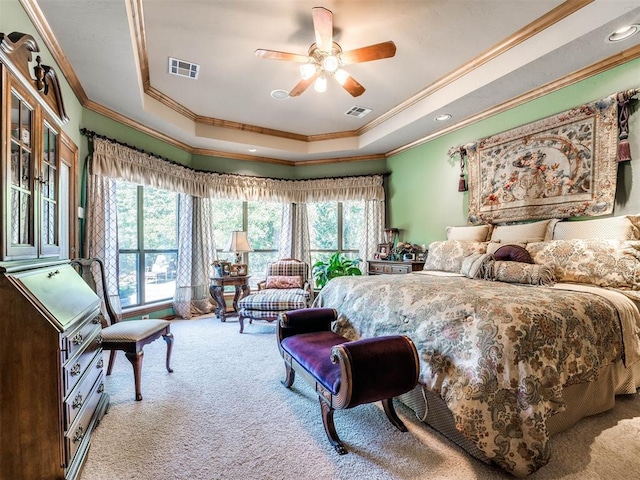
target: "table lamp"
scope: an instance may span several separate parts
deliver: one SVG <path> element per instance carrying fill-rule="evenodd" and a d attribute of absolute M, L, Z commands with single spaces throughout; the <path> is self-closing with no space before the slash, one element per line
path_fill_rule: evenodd
<path fill-rule="evenodd" d="M 235 252 L 236 256 L 236 263 L 241 263 L 242 259 L 242 254 L 245 252 L 250 252 L 254 251 L 250 245 L 247 236 L 247 232 L 243 231 L 232 231 L 227 245 L 225 249 L 226 252 Z"/>

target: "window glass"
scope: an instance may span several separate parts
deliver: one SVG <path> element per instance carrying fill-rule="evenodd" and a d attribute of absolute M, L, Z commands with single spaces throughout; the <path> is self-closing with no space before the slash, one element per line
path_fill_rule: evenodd
<path fill-rule="evenodd" d="M 343 214 L 342 221 L 342 237 L 343 239 L 342 250 L 353 250 L 358 251 L 360 248 L 360 238 L 359 238 L 362 227 L 364 224 L 364 206 L 363 202 L 344 202 L 342 210 Z"/>
<path fill-rule="evenodd" d="M 242 230 L 243 220 L 243 201 L 220 199 L 212 200 L 213 206 L 213 216 L 214 236 L 218 259 L 231 262 L 235 262 L 235 254 L 231 252 L 225 252 L 230 237 L 230 233 L 235 230 Z"/>
<path fill-rule="evenodd" d="M 278 259 L 278 255 L 282 210 L 282 203 L 256 202 L 249 202 L 247 206 L 247 235 L 251 246 L 255 251 L 248 253 L 248 263 L 249 273 L 252 277 L 249 283 L 253 285 L 264 278 L 267 264 Z"/>
<path fill-rule="evenodd" d="M 138 241 L 138 228 L 137 193 L 138 188 L 135 184 L 127 182 L 117 182 L 116 190 L 117 192 L 116 198 L 118 215 L 118 240 L 120 250 L 133 250 L 137 249 Z"/>
<path fill-rule="evenodd" d="M 171 299 L 174 294 L 176 283 L 178 211 L 178 194 L 151 187 L 145 187 L 126 182 L 117 182 L 118 236 L 120 258 L 119 273 L 119 293 L 123 307 Z"/>
<path fill-rule="evenodd" d="M 308 215 L 310 234 L 310 246 L 312 251 L 317 250 L 325 250 L 336 251 L 338 248 L 338 202 L 326 202 L 324 203 L 318 203 L 308 204 Z"/>

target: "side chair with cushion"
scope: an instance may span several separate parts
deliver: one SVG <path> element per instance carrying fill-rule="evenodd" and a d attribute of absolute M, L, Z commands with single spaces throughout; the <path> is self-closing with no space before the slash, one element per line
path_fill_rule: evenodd
<path fill-rule="evenodd" d="M 98 257 L 88 259 L 74 259 L 70 263 L 102 300 L 102 344 L 103 350 L 109 350 L 110 354 L 107 372 L 110 376 L 115 360 L 116 354 L 118 350 L 124 351 L 126 357 L 131 363 L 133 368 L 135 387 L 135 399 L 138 401 L 142 400 L 141 387 L 141 375 L 144 345 L 145 345 L 161 337 L 167 342 L 166 368 L 169 373 L 173 372 L 170 366 L 170 361 L 173 345 L 173 336 L 170 330 L 170 321 L 155 319 L 133 320 L 120 321 L 120 316 L 110 301 L 107 290 L 104 263 Z"/>
<path fill-rule="evenodd" d="M 244 319 L 248 318 L 250 324 L 254 320 L 261 320 L 272 322 L 278 318 L 280 314 L 289 311 L 309 307 L 313 300 L 313 291 L 309 279 L 309 266 L 304 262 L 291 258 L 286 258 L 267 264 L 265 280 L 258 283 L 258 291 L 245 297 L 238 302 L 239 310 L 240 334 L 244 329 Z"/>

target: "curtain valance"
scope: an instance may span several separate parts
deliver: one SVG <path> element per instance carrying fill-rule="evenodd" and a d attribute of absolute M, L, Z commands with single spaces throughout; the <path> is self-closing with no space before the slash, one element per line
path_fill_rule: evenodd
<path fill-rule="evenodd" d="M 384 201 L 383 176 L 379 175 L 309 180 L 287 180 L 205 172 L 199 172 L 183 166 L 173 164 L 149 154 L 140 152 L 117 143 L 94 137 L 94 150 L 90 165 L 91 174 L 142 184 L 199 197 L 218 198 L 228 198 L 246 201 L 262 200 L 266 201 L 300 203 L 331 201 L 370 200 Z"/>

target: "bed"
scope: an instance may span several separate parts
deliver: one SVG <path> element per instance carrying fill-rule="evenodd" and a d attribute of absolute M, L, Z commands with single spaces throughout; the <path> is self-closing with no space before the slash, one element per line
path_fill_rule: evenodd
<path fill-rule="evenodd" d="M 570 427 L 581 418 L 613 408 L 615 395 L 635 393 L 640 384 L 640 316 L 637 305 L 640 298 L 640 244 L 634 224 L 622 234 L 616 234 L 605 220 L 590 220 L 616 238 L 593 238 L 593 224 L 556 228 L 556 222 L 546 221 L 535 227 L 545 231 L 540 235 L 530 235 L 530 231 L 491 228 L 485 237 L 456 239 L 463 231 L 448 231 L 448 240 L 431 243 L 424 271 L 409 274 L 335 278 L 318 295 L 315 305 L 336 308 L 339 314 L 335 330 L 350 339 L 395 334 L 407 334 L 415 343 L 420 356 L 420 382 L 417 389 L 401 398 L 417 415 L 481 460 L 492 462 L 516 476 L 527 476 L 550 461 L 549 436 Z M 507 258 L 497 256 L 499 246 L 509 246 Z M 516 257 L 524 251 L 529 254 L 528 262 Z M 571 230 L 587 228 L 587 234 Z"/>

